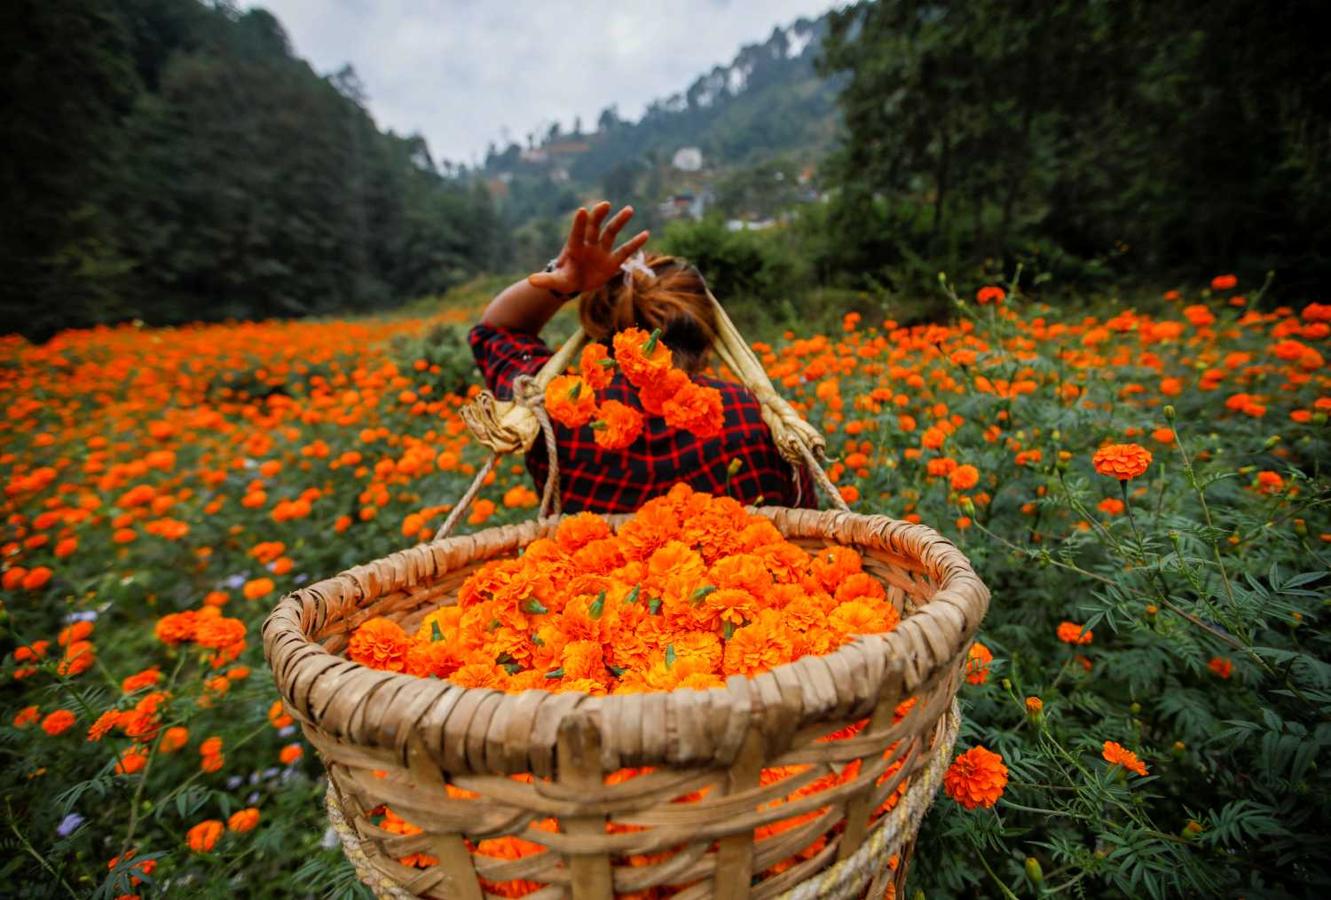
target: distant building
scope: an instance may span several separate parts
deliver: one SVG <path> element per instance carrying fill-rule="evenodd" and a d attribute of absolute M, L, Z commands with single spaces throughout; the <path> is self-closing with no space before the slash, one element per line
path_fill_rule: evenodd
<path fill-rule="evenodd" d="M 658 214 L 664 219 L 701 219 L 705 213 L 708 197 L 705 192 L 696 194 L 686 192 L 675 194 L 665 201 L 658 205 Z"/>
<path fill-rule="evenodd" d="M 777 222 L 772 219 L 751 220 L 731 219 L 726 221 L 726 229 L 731 232 L 742 231 L 752 231 L 765 230 L 774 226 Z"/>
<path fill-rule="evenodd" d="M 698 172 L 703 166 L 703 157 L 700 148 L 692 146 L 678 148 L 672 159 L 672 165 L 675 169 L 686 172 Z"/>

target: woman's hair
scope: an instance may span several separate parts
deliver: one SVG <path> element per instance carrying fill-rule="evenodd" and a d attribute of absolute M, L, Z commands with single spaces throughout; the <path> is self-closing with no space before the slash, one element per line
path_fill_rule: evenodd
<path fill-rule="evenodd" d="M 634 327 L 649 331 L 660 329 L 662 341 L 671 349 L 675 364 L 686 371 L 696 373 L 704 367 L 717 330 L 717 322 L 704 280 L 696 268 L 680 258 L 654 254 L 645 258 L 650 274 L 635 266 L 594 292 L 584 295 L 580 302 L 580 317 L 583 328 L 592 340 L 608 343 L 616 332 Z"/>

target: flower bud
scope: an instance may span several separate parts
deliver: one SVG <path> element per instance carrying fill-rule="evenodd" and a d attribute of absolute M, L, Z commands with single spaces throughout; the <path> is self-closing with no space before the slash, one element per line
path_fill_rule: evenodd
<path fill-rule="evenodd" d="M 1181 757 L 1186 749 L 1186 744 L 1182 741 L 1176 741 L 1172 746 L 1172 751 L 1176 757 Z"/>
<path fill-rule="evenodd" d="M 1270 449 L 1276 446 L 1282 439 L 1279 434 L 1268 437 L 1264 443 L 1264 449 Z"/>
<path fill-rule="evenodd" d="M 1141 711 L 1141 706 L 1138 702 L 1133 702 L 1129 708 L 1130 714 L 1134 716 L 1139 715 Z"/>
<path fill-rule="evenodd" d="M 1201 834 L 1203 830 L 1203 826 L 1194 820 L 1189 820 L 1182 830 L 1180 835 L 1186 838 L 1191 839 Z"/>
<path fill-rule="evenodd" d="M 1000 683 L 1002 687 L 1005 691 L 1011 690 L 1011 681 L 1007 678 L 1003 678 Z"/>
<path fill-rule="evenodd" d="M 1027 857 L 1025 861 L 1025 873 L 1032 883 L 1037 884 L 1041 884 L 1044 878 L 1042 868 L 1038 860 L 1033 857 Z"/>
<path fill-rule="evenodd" d="M 1163 409 L 1163 413 L 1166 421 L 1173 423 L 1176 418 L 1176 412 L 1175 407 L 1171 404 L 1166 404 Z"/>

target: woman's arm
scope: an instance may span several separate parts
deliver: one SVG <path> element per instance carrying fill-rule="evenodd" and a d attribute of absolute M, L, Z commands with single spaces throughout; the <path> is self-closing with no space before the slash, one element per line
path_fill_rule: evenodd
<path fill-rule="evenodd" d="M 566 245 L 556 259 L 554 271 L 536 273 L 511 285 L 496 296 L 482 314 L 481 323 L 490 327 L 536 335 L 565 302 L 578 294 L 599 289 L 620 271 L 621 264 L 646 243 L 650 233 L 642 231 L 617 249 L 612 249 L 619 231 L 633 215 L 632 207 L 624 207 L 601 229 L 611 206 L 607 200 L 594 205 L 591 212 L 582 207 L 575 213 Z"/>

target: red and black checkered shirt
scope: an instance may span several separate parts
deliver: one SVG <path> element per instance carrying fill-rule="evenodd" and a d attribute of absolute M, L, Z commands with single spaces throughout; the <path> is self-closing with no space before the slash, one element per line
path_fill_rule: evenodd
<path fill-rule="evenodd" d="M 572 429 L 555 422 L 562 506 L 566 512 L 590 511 L 606 513 L 631 512 L 679 482 L 716 495 L 728 495 L 744 503 L 792 506 L 816 506 L 812 483 L 803 469 L 797 486 L 792 466 L 780 456 L 755 396 L 739 384 L 697 375 L 694 381 L 720 390 L 724 409 L 724 428 L 718 436 L 705 439 L 667 425 L 663 418 L 645 414 L 642 434 L 627 448 L 609 451 L 597 445 L 590 425 Z M 523 374 L 534 375 L 552 354 L 552 350 L 537 336 L 477 324 L 469 334 L 470 345 L 488 387 L 501 399 L 511 399 L 514 377 Z M 618 370 L 602 395 L 642 411 L 637 392 Z M 527 467 L 539 491 L 544 485 L 548 470 L 545 442 L 539 440 L 527 455 Z"/>

